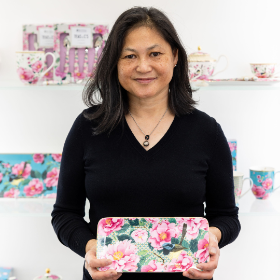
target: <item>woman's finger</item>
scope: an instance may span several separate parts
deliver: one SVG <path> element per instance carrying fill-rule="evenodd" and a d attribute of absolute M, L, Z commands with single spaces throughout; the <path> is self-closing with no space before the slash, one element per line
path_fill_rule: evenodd
<path fill-rule="evenodd" d="M 98 271 L 96 267 L 92 267 L 86 263 L 85 266 L 85 267 L 90 275 L 93 279 L 114 279 L 111 277 L 116 276 L 117 276 L 117 272 L 116 271 L 112 269 L 105 271 Z"/>
<path fill-rule="evenodd" d="M 197 268 L 202 270 L 205 271 L 210 271 L 216 269 L 217 269 L 218 265 L 219 255 L 218 250 L 215 249 L 217 248 L 210 248 L 210 261 L 206 263 L 201 263 L 196 266 Z M 213 250 L 214 249 L 216 250 L 215 254 Z M 211 252 L 212 250 L 212 254 Z"/>
<path fill-rule="evenodd" d="M 183 272 L 183 276 L 187 277 L 191 279 L 211 279 L 213 278 L 214 270 L 210 271 L 202 271 L 202 272 L 195 269 L 190 269 L 187 271 Z"/>

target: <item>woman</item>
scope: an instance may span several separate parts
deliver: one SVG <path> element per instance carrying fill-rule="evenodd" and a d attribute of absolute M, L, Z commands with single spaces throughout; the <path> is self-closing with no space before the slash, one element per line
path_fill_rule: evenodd
<path fill-rule="evenodd" d="M 210 116 L 194 107 L 196 103 L 192 98 L 192 91 L 188 77 L 188 66 L 186 53 L 172 24 L 164 14 L 155 8 L 134 7 L 121 14 L 113 26 L 94 76 L 88 83 L 84 92 L 84 102 L 88 107 L 76 119 L 68 135 L 64 145 L 56 201 L 52 214 L 52 224 L 60 242 L 85 259 L 83 279 L 168 279 L 181 279 L 185 277 L 192 279 L 211 279 L 218 264 L 220 249 L 236 239 L 240 230 L 238 211 L 234 199 L 232 161 L 229 147 L 220 125 Z M 95 268 L 107 265 L 106 259 L 96 260 L 96 232 L 98 220 L 105 217 L 204 217 L 204 201 L 206 205 L 205 213 L 210 225 L 210 262 L 199 265 L 202 271 L 193 269 L 180 273 L 118 273 L 113 270 L 99 271 Z M 83 220 L 86 196 L 90 203 L 89 224 Z M 99 91 L 103 102 L 95 103 L 93 97 Z"/>

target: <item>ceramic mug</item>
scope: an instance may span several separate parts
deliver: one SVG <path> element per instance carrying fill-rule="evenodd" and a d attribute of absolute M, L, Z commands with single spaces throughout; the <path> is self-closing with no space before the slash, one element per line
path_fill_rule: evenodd
<path fill-rule="evenodd" d="M 247 193 L 251 190 L 253 186 L 253 182 L 251 178 L 248 177 L 244 178 L 244 174 L 240 172 L 236 171 L 233 171 L 234 181 L 234 188 L 235 200 L 237 207 L 239 204 L 239 200 Z M 244 183 L 247 180 L 251 181 L 250 182 L 250 187 L 246 192 L 242 194 L 242 190 Z"/>
<path fill-rule="evenodd" d="M 267 199 L 272 192 L 273 192 L 280 187 L 274 188 L 274 183 L 275 175 L 280 172 L 280 171 L 275 172 L 274 167 L 269 167 L 255 166 L 250 168 L 250 177 L 253 181 L 253 186 L 252 191 L 256 198 L 259 199 Z"/>
<path fill-rule="evenodd" d="M 252 73 L 257 77 L 260 78 L 272 78 L 276 75 L 280 73 L 280 71 L 276 73 L 275 72 L 275 66 L 278 64 L 276 63 L 250 63 Z"/>
<path fill-rule="evenodd" d="M 36 84 L 40 78 L 41 78 L 49 71 L 54 67 L 55 63 L 55 58 L 54 54 L 50 52 L 46 53 L 43 51 L 18 51 L 20 52 L 16 52 L 17 72 L 21 81 L 25 84 Z M 53 58 L 53 62 L 51 66 L 43 72 L 45 60 L 47 55 L 51 55 Z"/>

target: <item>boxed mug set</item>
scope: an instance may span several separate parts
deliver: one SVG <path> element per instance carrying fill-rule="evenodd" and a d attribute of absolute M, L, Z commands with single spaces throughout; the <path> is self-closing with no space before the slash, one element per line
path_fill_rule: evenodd
<path fill-rule="evenodd" d="M 27 85 L 37 84 L 39 81 L 46 85 L 53 84 L 84 83 L 93 74 L 99 57 L 104 47 L 108 37 L 109 30 L 107 25 L 77 23 L 69 24 L 61 23 L 63 24 L 41 25 L 23 25 L 23 50 L 16 52 L 17 72 L 21 81 Z"/>

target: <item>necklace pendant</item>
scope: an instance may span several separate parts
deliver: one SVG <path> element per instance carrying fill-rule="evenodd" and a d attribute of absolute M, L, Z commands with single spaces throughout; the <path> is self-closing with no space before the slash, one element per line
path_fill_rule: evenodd
<path fill-rule="evenodd" d="M 143 143 L 144 147 L 146 147 L 150 144 L 149 143 L 148 141 L 144 141 Z"/>
<path fill-rule="evenodd" d="M 149 135 L 146 135 L 145 138 L 145 140 L 149 140 Z"/>

